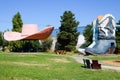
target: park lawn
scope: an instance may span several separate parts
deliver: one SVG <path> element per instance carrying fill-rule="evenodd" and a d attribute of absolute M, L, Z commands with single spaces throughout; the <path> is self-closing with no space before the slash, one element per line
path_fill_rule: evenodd
<path fill-rule="evenodd" d="M 112 54 L 110 55 L 100 55 L 92 56 L 94 55 L 88 56 L 85 57 L 96 60 L 101 60 L 99 61 L 106 60 L 120 60 L 120 55 Z"/>
<path fill-rule="evenodd" d="M 37 53 L 33 54 L 29 53 L 30 54 L 22 53 L 24 54 L 18 53 L 1 53 L 0 56 L 0 80 L 120 80 L 120 72 L 115 71 L 111 70 L 95 70 L 87 69 L 80 66 L 83 66 L 83 64 L 77 63 L 71 56 L 65 55 L 48 54 L 44 53 Z"/>

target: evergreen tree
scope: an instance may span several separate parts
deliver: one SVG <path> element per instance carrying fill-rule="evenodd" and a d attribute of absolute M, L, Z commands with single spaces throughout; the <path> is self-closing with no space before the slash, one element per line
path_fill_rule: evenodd
<path fill-rule="evenodd" d="M 17 14 L 15 14 L 12 20 L 12 22 L 13 26 L 12 31 L 21 32 L 23 23 L 21 17 L 20 13 L 18 11 Z M 10 42 L 9 46 L 10 50 L 17 52 L 17 51 L 21 51 L 22 47 L 23 43 L 22 45 L 23 41 L 13 41 L 15 42 Z"/>
<path fill-rule="evenodd" d="M 120 48 L 120 19 L 117 23 L 116 30 L 116 39 L 117 49 Z"/>
<path fill-rule="evenodd" d="M 117 20 L 119 21 L 115 24 L 120 25 L 120 20 Z"/>
<path fill-rule="evenodd" d="M 15 15 L 14 16 L 12 20 L 13 26 L 12 32 L 13 31 L 21 32 L 23 23 L 21 17 L 20 13 L 19 12 Z"/>
<path fill-rule="evenodd" d="M 91 26 L 90 24 L 86 26 L 84 31 L 83 34 L 85 37 L 86 43 L 84 44 L 86 48 L 88 46 L 92 43 L 93 34 L 92 25 Z"/>
<path fill-rule="evenodd" d="M 79 24 L 79 22 L 75 20 L 74 14 L 70 11 L 65 11 L 63 15 L 62 17 L 61 15 L 61 19 L 60 23 L 61 21 L 61 26 L 59 28 L 60 32 L 58 33 L 57 38 L 56 50 L 62 50 L 71 51 L 75 50 L 75 48 L 78 38 L 79 32 L 77 32 L 77 28 Z"/>

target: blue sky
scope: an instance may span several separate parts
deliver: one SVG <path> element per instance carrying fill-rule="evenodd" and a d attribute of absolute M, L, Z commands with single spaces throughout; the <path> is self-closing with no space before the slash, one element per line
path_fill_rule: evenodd
<path fill-rule="evenodd" d="M 116 23 L 119 19 L 120 21 L 120 0 L 0 0 L 0 31 L 3 31 L 7 29 L 11 30 L 12 28 L 12 19 L 15 14 L 19 11 L 20 13 L 24 24 L 37 24 L 40 30 L 47 26 L 48 25 L 52 25 L 56 28 L 59 28 L 60 26 L 60 20 L 61 20 L 60 16 L 62 16 L 65 10 L 66 11 L 72 11 L 73 14 L 75 14 L 75 19 L 80 22 L 79 26 L 86 26 L 87 24 L 91 24 L 92 21 L 99 15 L 104 15 L 109 13 L 113 15 L 115 18 Z"/>

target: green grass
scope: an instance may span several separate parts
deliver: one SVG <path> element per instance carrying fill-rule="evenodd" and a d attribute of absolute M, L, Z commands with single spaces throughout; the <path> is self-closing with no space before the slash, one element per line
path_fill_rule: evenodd
<path fill-rule="evenodd" d="M 59 55 L 42 53 L 34 54 L 23 54 L 19 53 L 19 54 L 14 53 L 10 53 L 6 54 L 7 53 L 1 53 L 0 56 L 0 80 L 120 80 L 120 72 L 109 70 L 94 70 L 82 68 L 83 64 L 78 63 L 73 59 L 69 56 L 65 55 Z"/>
<path fill-rule="evenodd" d="M 99 55 L 95 56 L 85 56 L 88 58 L 98 60 L 120 60 L 120 55 L 118 58 L 118 55 Z"/>

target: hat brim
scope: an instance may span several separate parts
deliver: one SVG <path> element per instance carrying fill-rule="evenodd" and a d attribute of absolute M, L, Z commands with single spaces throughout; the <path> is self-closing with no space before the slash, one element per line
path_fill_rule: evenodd
<path fill-rule="evenodd" d="M 12 41 L 23 40 L 43 40 L 49 37 L 52 32 L 54 28 L 55 27 L 48 27 L 34 34 L 30 35 L 26 35 L 22 36 L 21 33 L 17 32 L 5 32 L 4 35 L 4 39 L 8 41 Z"/>

